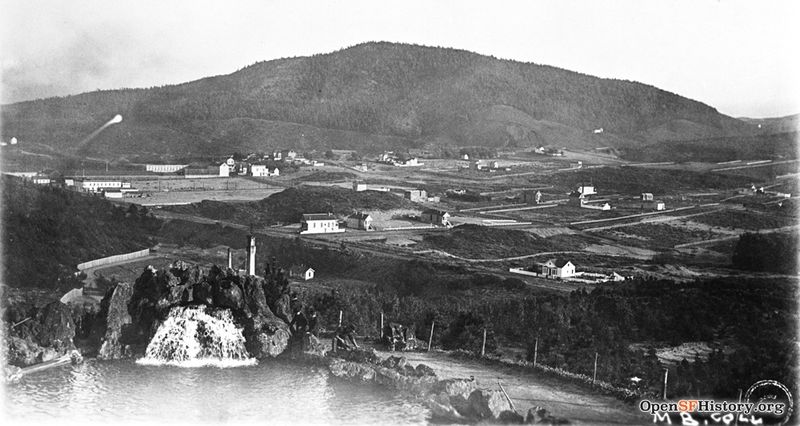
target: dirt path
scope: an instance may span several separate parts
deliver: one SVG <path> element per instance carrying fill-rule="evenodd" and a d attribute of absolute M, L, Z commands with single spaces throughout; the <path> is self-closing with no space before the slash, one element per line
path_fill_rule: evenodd
<path fill-rule="evenodd" d="M 741 235 L 733 235 L 730 236 L 687 243 L 674 246 L 675 249 L 700 246 L 714 244 L 725 241 L 737 240 Z M 745 231 L 752 233 L 763 234 L 780 233 L 800 229 L 800 225 L 794 225 L 792 226 L 788 226 L 777 228 L 757 230 L 758 231 Z"/>
<path fill-rule="evenodd" d="M 426 250 L 415 251 L 414 254 L 418 254 L 435 253 L 443 256 L 474 263 L 497 262 L 503 262 L 507 261 L 520 260 L 542 256 L 547 256 L 563 254 L 569 254 L 582 253 L 579 251 L 561 251 L 543 252 L 525 255 L 503 258 L 477 259 L 465 258 L 460 256 L 454 255 L 442 250 L 434 249 L 430 249 Z"/>
<path fill-rule="evenodd" d="M 539 373 L 510 366 L 488 365 L 472 360 L 458 359 L 442 352 L 406 352 L 401 354 L 413 365 L 423 363 L 434 369 L 440 378 L 466 378 L 473 376 L 477 381 L 479 388 L 497 389 L 499 381 L 511 397 L 518 412 L 525 414 L 530 407 L 537 406 L 544 407 L 554 415 L 568 418 L 572 424 L 642 424 L 651 419 L 639 412 L 634 405 L 623 402 L 613 397 L 593 393 L 577 385 L 545 376 Z M 399 354 L 379 351 L 379 355 L 385 357 Z"/>

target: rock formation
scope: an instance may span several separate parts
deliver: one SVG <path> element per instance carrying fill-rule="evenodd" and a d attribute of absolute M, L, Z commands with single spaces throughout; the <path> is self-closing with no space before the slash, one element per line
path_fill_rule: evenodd
<path fill-rule="evenodd" d="M 287 348 L 291 335 L 288 325 L 274 314 L 275 307 L 268 304 L 265 294 L 285 285 L 279 276 L 258 277 L 254 276 L 241 276 L 230 270 L 223 270 L 215 265 L 206 271 L 178 260 L 170 269 L 157 270 L 151 267 L 146 268 L 133 285 L 123 283 L 118 285 L 106 295 L 101 305 L 101 325 L 104 331 L 98 354 L 99 358 L 112 359 L 125 357 L 142 351 L 173 308 L 197 305 L 205 305 L 211 308 L 230 310 L 235 323 L 243 329 L 247 349 L 250 355 L 258 359 L 277 356 Z"/>
<path fill-rule="evenodd" d="M 72 315 L 68 307 L 59 301 L 55 301 L 38 308 L 34 307 L 18 307 L 10 309 L 6 314 L 6 320 L 9 325 L 17 324 L 16 328 L 10 326 L 6 331 L 7 362 L 12 365 L 21 366 L 26 366 L 55 359 L 66 354 L 75 349 L 73 341 L 76 327 L 72 319 Z"/>

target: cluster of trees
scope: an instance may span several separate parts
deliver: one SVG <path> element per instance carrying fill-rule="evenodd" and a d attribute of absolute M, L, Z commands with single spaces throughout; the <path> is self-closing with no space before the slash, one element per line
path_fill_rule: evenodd
<path fill-rule="evenodd" d="M 735 397 L 737 389 L 745 389 L 758 379 L 775 378 L 795 390 L 794 367 L 798 358 L 792 284 L 777 280 L 718 279 L 681 283 L 665 280 L 637 280 L 600 287 L 591 292 L 577 291 L 567 294 L 534 291 L 518 280 L 471 273 L 459 267 L 422 262 L 393 261 L 350 253 L 312 249 L 300 241 L 280 242 L 265 242 L 265 250 L 284 258 L 312 262 L 319 273 L 334 275 L 345 273 L 350 278 L 379 283 L 373 287 L 355 288 L 342 287 L 334 291 L 305 294 L 306 301 L 319 309 L 323 324 L 336 324 L 339 311 L 365 335 L 377 335 L 381 311 L 388 319 L 413 327 L 419 339 L 428 340 L 431 323 L 435 321 L 434 345 L 451 349 L 480 351 L 483 329 L 487 328 L 487 354 L 500 344 L 528 347 L 528 361 L 533 359 L 536 346 L 538 363 L 592 376 L 595 353 L 598 354 L 598 378 L 620 386 L 629 386 L 634 375 L 645 379 L 644 386 L 655 393 L 661 385 L 665 367 L 656 358 L 654 350 L 636 349 L 633 344 L 649 347 L 676 346 L 686 342 L 711 342 L 718 349 L 707 359 L 690 360 L 671 367 L 670 395 L 709 395 Z"/>
<path fill-rule="evenodd" d="M 160 227 L 161 221 L 153 217 L 145 207 L 123 207 L 117 206 L 100 197 L 82 194 L 55 187 L 37 185 L 14 177 L 2 176 L 2 186 L 3 223 L 5 227 L 3 235 L 3 273 L 9 286 L 17 287 L 69 287 L 74 284 L 70 278 L 77 264 L 93 259 L 147 248 L 153 245 L 153 236 Z"/>
<path fill-rule="evenodd" d="M 775 133 L 746 136 L 732 136 L 682 141 L 664 141 L 644 146 L 627 148 L 623 152 L 622 157 L 634 161 L 692 161 L 719 162 L 735 160 L 752 160 L 770 158 L 780 159 L 797 158 L 796 141 L 798 137 L 798 132 Z"/>
<path fill-rule="evenodd" d="M 490 147 L 464 147 L 459 150 L 459 157 L 463 157 L 464 155 L 468 155 L 470 160 L 477 159 L 497 158 L 497 149 Z"/>
<path fill-rule="evenodd" d="M 798 274 L 798 257 L 800 246 L 797 234 L 791 233 L 778 233 L 764 234 L 746 233 L 741 235 L 734 249 L 732 260 L 734 266 L 745 270 L 765 272 L 774 272 L 786 274 Z"/>

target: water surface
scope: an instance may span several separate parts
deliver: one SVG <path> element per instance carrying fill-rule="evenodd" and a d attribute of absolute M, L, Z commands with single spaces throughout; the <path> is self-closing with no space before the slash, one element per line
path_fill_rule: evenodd
<path fill-rule="evenodd" d="M 130 361 L 100 361 L 91 359 L 78 366 L 64 366 L 26 376 L 18 382 L 6 386 L 5 409 L 6 419 L 18 424 L 54 423 L 64 421 L 74 423 L 193 423 L 326 424 L 424 424 L 430 413 L 421 403 L 398 397 L 395 393 L 373 385 L 354 384 L 331 378 L 325 369 L 301 366 L 279 361 L 264 361 L 257 365 L 233 368 L 160 366 L 140 365 Z"/>

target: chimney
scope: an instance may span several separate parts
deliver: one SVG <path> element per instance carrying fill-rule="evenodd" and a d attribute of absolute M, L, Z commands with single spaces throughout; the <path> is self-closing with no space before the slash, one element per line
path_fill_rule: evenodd
<path fill-rule="evenodd" d="M 232 252 L 231 248 L 228 248 L 227 251 L 227 267 L 228 269 L 232 269 Z"/>
<path fill-rule="evenodd" d="M 252 235 L 248 235 L 247 260 L 247 275 L 255 275 L 256 245 L 255 237 Z"/>

